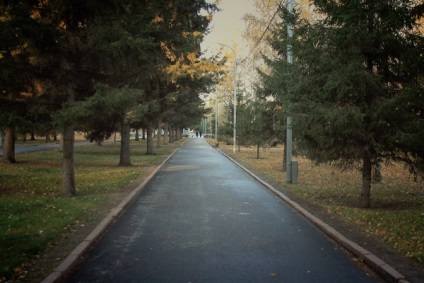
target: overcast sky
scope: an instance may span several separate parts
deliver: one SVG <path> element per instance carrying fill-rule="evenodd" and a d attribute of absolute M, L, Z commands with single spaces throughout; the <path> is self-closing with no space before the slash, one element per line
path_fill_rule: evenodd
<path fill-rule="evenodd" d="M 210 25 L 211 29 L 210 34 L 206 36 L 204 41 L 202 44 L 202 51 L 206 53 L 207 56 L 211 56 L 217 54 L 222 47 L 219 43 L 225 44 L 230 46 L 236 50 L 238 58 L 242 58 L 248 54 L 247 44 L 242 35 L 245 29 L 245 24 L 242 18 L 246 13 L 253 13 L 253 0 L 221 0 L 219 6 L 221 10 L 215 14 Z"/>

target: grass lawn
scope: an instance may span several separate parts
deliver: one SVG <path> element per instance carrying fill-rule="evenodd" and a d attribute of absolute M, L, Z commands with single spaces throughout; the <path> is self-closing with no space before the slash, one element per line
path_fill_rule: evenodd
<path fill-rule="evenodd" d="M 297 184 L 289 184 L 285 182 L 285 176 L 282 170 L 283 148 L 269 148 L 260 150 L 260 158 L 256 160 L 256 148 L 241 147 L 239 151 L 233 154 L 231 145 L 220 144 L 220 149 L 254 172 L 258 172 L 262 176 L 286 191 L 295 198 L 317 207 L 332 217 L 337 217 L 357 228 L 365 235 L 372 235 L 389 249 L 393 249 L 397 253 L 410 259 L 420 266 L 424 266 L 424 182 L 421 177 L 416 183 L 404 167 L 398 164 L 386 166 L 382 169 L 383 182 L 373 184 L 372 193 L 372 209 L 362 209 L 359 205 L 359 199 L 361 187 L 361 176 L 359 171 L 355 169 L 345 171 L 326 165 L 316 166 L 308 159 L 300 157 L 293 157 L 299 164 L 299 176 Z"/>
<path fill-rule="evenodd" d="M 77 196 L 70 198 L 60 196 L 62 153 L 57 150 L 53 150 L 20 154 L 16 155 L 17 163 L 12 165 L 0 163 L 0 250 L 2 254 L 0 261 L 0 282 L 36 282 L 41 280 L 68 255 L 70 251 L 88 235 L 101 219 L 160 164 L 169 154 L 181 144 L 183 140 L 155 149 L 156 156 L 145 156 L 146 146 L 144 141 L 131 143 L 131 157 L 133 166 L 118 167 L 120 144 L 108 143 L 102 146 L 96 146 L 92 145 L 75 147 L 75 171 Z"/>

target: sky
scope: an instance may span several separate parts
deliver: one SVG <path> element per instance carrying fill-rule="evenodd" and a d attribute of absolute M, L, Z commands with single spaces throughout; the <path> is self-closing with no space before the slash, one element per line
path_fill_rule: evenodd
<path fill-rule="evenodd" d="M 223 47 L 219 43 L 227 45 L 236 50 L 237 54 L 237 58 L 241 58 L 247 55 L 249 51 L 247 47 L 247 42 L 243 38 L 243 33 L 245 29 L 245 24 L 242 18 L 246 13 L 253 13 L 254 9 L 253 4 L 253 0 L 221 0 L 218 7 L 222 10 L 214 14 L 213 19 L 210 25 L 211 31 L 205 38 L 201 45 L 202 50 L 206 55 L 208 57 L 217 54 Z"/>

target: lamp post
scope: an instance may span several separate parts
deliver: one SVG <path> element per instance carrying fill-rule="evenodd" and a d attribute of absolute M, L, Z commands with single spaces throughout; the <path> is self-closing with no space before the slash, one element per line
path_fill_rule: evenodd
<path fill-rule="evenodd" d="M 292 164 L 293 166 L 292 157 L 292 117 L 288 116 L 286 119 L 286 181 L 293 184 L 293 169 Z M 293 64 L 293 56 L 292 49 L 291 40 L 293 36 L 293 26 L 291 22 L 289 22 L 287 28 L 288 41 L 287 48 L 287 62 L 290 66 L 289 67 Z M 287 5 L 287 9 L 290 16 L 293 12 L 293 0 L 288 0 Z"/>
<path fill-rule="evenodd" d="M 234 49 L 227 45 L 220 43 L 219 44 L 226 47 L 228 47 L 232 51 L 234 55 L 233 74 L 234 86 L 233 105 L 234 109 L 233 122 L 233 153 L 237 152 L 236 151 L 236 103 L 237 105 L 236 90 L 236 53 Z"/>
<path fill-rule="evenodd" d="M 219 108 L 218 99 L 218 93 L 216 93 L 215 102 L 215 134 L 214 139 L 215 137 L 217 144 L 218 142 L 218 119 L 219 111 L 218 106 Z"/>

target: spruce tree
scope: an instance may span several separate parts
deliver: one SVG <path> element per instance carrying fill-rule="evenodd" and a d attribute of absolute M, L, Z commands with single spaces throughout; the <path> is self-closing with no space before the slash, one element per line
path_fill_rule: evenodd
<path fill-rule="evenodd" d="M 189 94 L 184 100 L 197 103 L 198 99 L 196 91 L 201 89 L 191 83 L 183 86 L 169 79 L 167 68 L 177 62 L 181 58 L 199 50 L 199 44 L 210 20 L 210 14 L 217 8 L 203 0 L 164 0 L 124 1 L 120 0 L 90 1 L 30 1 L 6 1 L 1 3 L 0 31 L 2 39 L 0 46 L 0 66 L 5 75 L 1 77 L 1 107 L 9 105 L 6 111 L 1 111 L 0 124 L 3 128 L 12 125 L 9 136 L 13 138 L 16 121 L 23 118 L 22 107 L 26 94 L 36 93 L 33 88 L 33 83 L 37 78 L 40 88 L 37 93 L 43 103 L 55 105 L 53 116 L 63 135 L 63 163 L 62 194 L 71 196 L 76 194 L 73 158 L 74 129 L 81 126 L 97 128 L 110 131 L 108 127 L 100 127 L 100 122 L 93 126 L 83 122 L 100 113 L 91 107 L 101 102 L 106 110 L 111 104 L 115 107 L 106 118 L 110 121 L 120 120 L 123 131 L 128 132 L 130 122 L 138 108 L 151 108 L 151 116 L 159 115 L 163 111 L 161 103 L 173 89 L 186 89 L 179 92 Z M 130 164 L 129 153 L 129 139 L 125 139 L 125 144 L 121 153 L 121 164 L 126 165 Z M 202 82 L 202 76 L 196 78 L 196 82 Z M 199 59 L 200 53 L 196 52 L 195 59 Z"/>
<path fill-rule="evenodd" d="M 58 1 L 53 0 L 42 3 L 40 14 L 43 22 L 48 23 L 55 31 L 56 36 L 54 42 L 49 50 L 39 56 L 42 61 L 50 68 L 52 74 L 51 77 L 44 80 L 44 86 L 53 95 L 60 106 L 58 110 L 63 111 L 63 113 L 75 113 L 72 109 L 78 102 L 83 100 L 94 93 L 93 76 L 90 72 L 90 66 L 87 61 L 88 52 L 85 48 L 87 37 L 88 26 L 92 24 L 97 16 L 104 11 L 103 8 L 108 7 L 114 1 L 93 1 L 89 2 L 83 1 L 74 2 Z M 74 166 L 74 143 L 75 119 L 77 118 L 72 115 L 59 115 L 58 116 L 62 117 L 59 126 L 62 133 L 62 145 L 63 165 L 62 184 L 61 193 L 66 196 L 72 196 L 76 194 Z"/>
<path fill-rule="evenodd" d="M 405 161 L 414 172 L 422 165 L 423 155 L 422 147 L 423 125 L 423 83 L 424 65 L 422 59 L 424 44 L 422 35 L 418 33 L 418 19 L 423 16 L 423 4 L 418 5 L 415 1 L 359 0 L 322 1 L 316 0 L 314 3 L 323 20 L 312 22 L 297 19 L 293 44 L 295 59 L 288 76 L 282 76 L 275 71 L 289 68 L 283 64 L 274 65 L 274 80 L 283 81 L 289 90 L 280 94 L 294 118 L 296 131 L 300 132 L 297 142 L 305 154 L 318 163 L 329 162 L 342 166 L 354 166 L 359 164 L 362 174 L 361 206 L 371 207 L 371 194 L 372 172 L 383 160 Z M 283 47 L 288 42 L 281 36 L 284 41 L 275 42 Z M 286 22 L 294 18 L 286 14 Z M 286 32 L 282 27 L 280 34 Z"/>
<path fill-rule="evenodd" d="M 39 11 L 41 4 L 37 1 L 1 1 L 0 6 L 0 68 L 1 72 L 0 81 L 0 128 L 4 129 L 6 134 L 3 146 L 4 152 L 2 159 L 9 163 L 15 163 L 16 159 L 14 154 L 16 130 L 19 125 L 22 129 L 24 125 L 28 127 L 30 120 L 29 106 L 36 95 L 38 95 L 36 83 L 40 78 L 44 69 L 37 58 L 38 54 L 48 49 L 48 44 L 52 42 L 53 31 L 46 23 L 39 21 Z"/>

